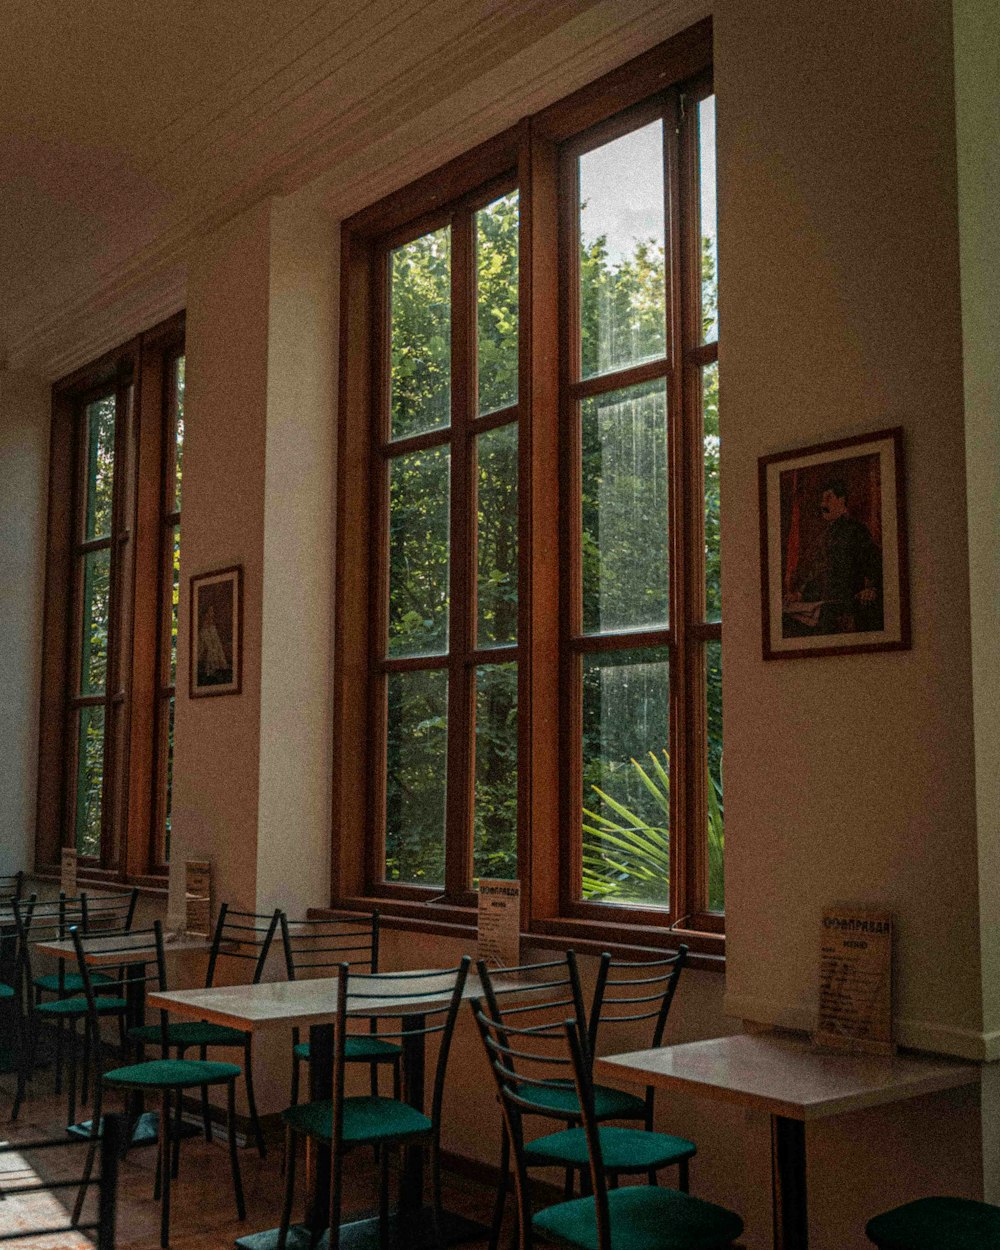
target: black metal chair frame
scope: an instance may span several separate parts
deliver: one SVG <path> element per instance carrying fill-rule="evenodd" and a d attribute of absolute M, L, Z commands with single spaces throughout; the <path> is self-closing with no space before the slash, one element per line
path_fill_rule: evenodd
<path fill-rule="evenodd" d="M 25 875 L 23 869 L 14 873 L 0 875 L 0 904 L 9 904 L 16 900 L 18 901 L 22 898 Z"/>
<path fill-rule="evenodd" d="M 86 1177 L 46 1182 L 42 1185 L 19 1184 L 5 1187 L 0 1183 L 0 1203 L 16 1196 L 25 1196 L 35 1192 L 42 1193 L 82 1186 L 84 1194 L 88 1187 L 97 1185 L 99 1192 L 97 1219 L 91 1222 L 61 1224 L 9 1231 L 0 1230 L 0 1242 L 26 1240 L 44 1236 L 76 1232 L 96 1235 L 95 1250 L 114 1250 L 116 1243 L 116 1221 L 119 1162 L 125 1140 L 125 1119 L 118 1115 L 109 1115 L 105 1117 L 100 1146 L 100 1176 L 96 1180 L 91 1177 L 92 1164 Z M 80 1150 L 87 1145 L 89 1155 L 92 1146 L 84 1139 L 61 1137 L 0 1145 L 0 1157 L 8 1153 L 27 1154 L 52 1150 Z"/>
<path fill-rule="evenodd" d="M 328 1250 L 339 1250 L 343 1188 L 342 1165 L 345 1146 L 342 1140 L 345 1078 L 348 999 L 355 1005 L 370 999 L 373 1011 L 364 1013 L 368 1019 L 399 1022 L 414 1010 L 389 1007 L 394 997 L 411 1004 L 413 991 L 393 991 L 394 982 L 419 980 L 428 982 L 428 996 L 445 992 L 434 984 L 451 977 L 452 983 L 449 1000 L 439 1004 L 430 1001 L 420 1015 L 436 1021 L 419 1029 L 398 1028 L 379 1035 L 404 1043 L 418 1036 L 441 1035 L 435 1072 L 430 1113 L 431 1126 L 426 1141 L 429 1150 L 432 1182 L 432 1216 L 439 1250 L 445 1250 L 442 1234 L 442 1205 L 440 1139 L 441 1116 L 447 1063 L 471 959 L 465 955 L 456 968 L 418 972 L 352 974 L 347 963 L 338 968 L 337 1002 L 335 1019 L 332 1106 L 330 1224 Z M 295 1130 L 286 1124 L 286 1187 L 277 1250 L 286 1250 L 295 1186 Z M 388 1247 L 389 1199 L 389 1149 L 381 1149 L 379 1163 L 379 1225 L 381 1250 Z M 411 1146 L 420 1140 L 407 1135 L 405 1145 Z M 392 1139 L 382 1139 L 382 1146 L 392 1146 Z"/>
<path fill-rule="evenodd" d="M 158 1162 L 154 1184 L 154 1199 L 161 1200 L 161 1246 L 168 1246 L 171 1190 L 171 1180 L 178 1176 L 182 1089 L 161 1085 Z M 140 987 L 152 984 L 155 990 L 166 991 L 167 983 L 161 922 L 155 921 L 151 930 L 133 931 L 132 937 L 147 933 L 151 938 L 152 953 L 140 953 L 127 942 L 120 949 L 122 961 L 117 980 L 100 985 L 102 991 L 114 990 L 131 999 Z M 94 1104 L 91 1122 L 90 1147 L 84 1181 L 89 1180 L 101 1133 L 103 1097 L 105 1081 L 97 995 L 85 957 L 85 936 L 74 926 L 71 931 L 88 1007 L 87 1026 L 91 1033 L 94 1068 Z M 238 1074 L 225 1080 L 227 1088 L 229 1156 L 239 1219 L 246 1217 L 236 1138 L 235 1084 Z M 169 1051 L 167 1011 L 161 1009 L 159 1016 L 161 1058 L 168 1059 Z M 80 1217 L 85 1190 L 81 1187 L 73 1217 L 75 1223 Z M 132 1102 L 133 1087 L 122 1081 L 127 1105 Z M 129 1125 L 125 1148 L 130 1141 L 134 1117 L 128 1105 Z M 119 954 L 117 950 L 102 946 L 104 954 Z M 172 1095 L 176 1095 L 176 1103 L 172 1105 Z"/>
<path fill-rule="evenodd" d="M 319 969 L 332 973 L 345 964 L 353 971 L 361 969 L 373 974 L 379 973 L 379 937 L 380 917 L 377 908 L 369 915 L 339 913 L 320 919 L 290 920 L 285 913 L 281 912 L 280 925 L 288 979 L 293 982 L 300 971 Z M 378 1094 L 378 1068 L 390 1063 L 393 1071 L 393 1096 L 398 1098 L 400 1094 L 401 1054 L 355 1061 L 369 1063 L 372 1095 Z M 298 1027 L 292 1029 L 292 1071 L 290 1101 L 293 1106 L 299 1102 L 302 1060 L 295 1051 L 301 1040 L 301 1031 Z M 377 1035 L 377 1023 L 373 1018 L 368 1024 L 372 1036 Z M 332 945 L 316 945 L 328 942 Z"/>

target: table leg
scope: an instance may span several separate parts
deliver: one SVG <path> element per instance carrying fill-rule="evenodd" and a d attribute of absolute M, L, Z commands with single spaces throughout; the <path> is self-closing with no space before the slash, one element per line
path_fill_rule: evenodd
<path fill-rule="evenodd" d="M 403 1057 L 403 1090 L 406 1101 L 419 1111 L 424 1112 L 425 1055 L 425 1037 L 426 1017 L 420 1015 L 408 1017 L 405 1023 L 409 1026 L 402 1039 Z M 405 1213 L 420 1211 L 423 1206 L 423 1179 L 424 1149 L 418 1146 L 412 1146 L 406 1149 L 400 1183 L 400 1210 Z"/>
<path fill-rule="evenodd" d="M 773 1217 L 773 1243 L 776 1250 L 808 1250 L 808 1237 L 805 1125 L 803 1121 L 776 1115 L 771 1115 L 771 1132 Z"/>

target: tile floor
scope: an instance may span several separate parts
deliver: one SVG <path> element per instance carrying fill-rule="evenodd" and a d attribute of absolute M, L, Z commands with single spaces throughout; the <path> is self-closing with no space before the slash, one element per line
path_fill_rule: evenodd
<path fill-rule="evenodd" d="M 179 1177 L 172 1192 L 171 1241 L 172 1250 L 231 1250 L 235 1236 L 277 1225 L 284 1181 L 280 1173 L 280 1144 L 272 1147 L 264 1161 L 249 1147 L 239 1151 L 248 1218 L 242 1223 L 236 1217 L 227 1152 L 224 1141 L 209 1143 L 201 1137 L 183 1141 Z M 159 1243 L 159 1204 L 151 1198 L 157 1150 L 150 1147 L 132 1150 L 122 1165 L 119 1195 L 118 1246 L 125 1250 L 155 1250 Z M 65 1123 L 65 1100 L 50 1093 L 47 1075 L 40 1074 L 16 1124 L 9 1123 L 11 1077 L 0 1078 L 0 1142 L 18 1143 L 58 1134 Z M 83 1149 L 0 1154 L 0 1187 L 50 1181 L 78 1173 L 83 1163 Z M 75 1197 L 75 1189 L 0 1200 L 0 1233 L 63 1220 Z M 345 1199 L 345 1214 L 371 1210 L 375 1202 L 371 1156 L 360 1151 L 350 1158 Z M 482 1186 L 446 1173 L 445 1205 L 473 1218 L 486 1220 L 491 1207 L 492 1193 Z M 91 1244 L 83 1235 L 71 1233 L 6 1242 L 23 1250 L 81 1250 Z M 467 1243 L 468 1250 L 485 1250 L 486 1241 Z"/>

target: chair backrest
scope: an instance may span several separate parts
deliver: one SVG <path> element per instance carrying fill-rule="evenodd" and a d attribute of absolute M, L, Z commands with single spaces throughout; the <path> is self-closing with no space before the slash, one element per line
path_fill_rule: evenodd
<path fill-rule="evenodd" d="M 379 914 L 377 910 L 368 915 L 340 913 L 321 919 L 290 920 L 282 911 L 279 921 L 288 979 L 294 981 L 300 972 L 312 973 L 318 969 L 338 970 L 345 963 L 353 970 L 362 970 L 373 973 L 378 972 L 379 946 Z"/>
<path fill-rule="evenodd" d="M 93 1038 L 95 1073 L 99 1075 L 104 1069 L 100 1058 L 101 1034 L 98 1006 L 106 1003 L 108 996 L 127 999 L 130 993 L 136 994 L 140 991 L 162 991 L 167 989 L 162 923 L 157 919 L 149 929 L 133 930 L 127 934 L 85 934 L 76 925 L 70 931 L 77 957 L 77 962 L 87 1003 L 88 1019 Z M 101 951 L 102 960 L 101 967 L 100 998 L 96 996 L 86 952 Z M 160 1010 L 160 1030 L 161 1052 L 164 1058 L 168 1057 L 168 1023 L 166 1010 Z"/>
<path fill-rule="evenodd" d="M 678 982 L 687 957 L 688 947 L 681 943 L 675 953 L 650 961 L 634 961 L 612 960 L 608 953 L 601 957 L 589 1019 L 587 1042 L 591 1056 L 596 1056 L 598 1031 L 601 1024 L 652 1021 L 651 1047 L 656 1048 L 661 1045 L 665 1027 Z"/>
<path fill-rule="evenodd" d="M 420 1036 L 440 1035 L 430 1113 L 435 1132 L 439 1132 L 446 1070 L 455 1024 L 463 995 L 470 962 L 469 956 L 464 956 L 455 968 L 418 972 L 354 973 L 345 962 L 338 969 L 337 1010 L 334 1056 L 334 1131 L 338 1135 L 342 1128 L 342 1103 L 346 1062 L 345 1055 L 348 1012 L 376 1021 L 388 1022 L 396 1027 L 378 1030 L 381 1038 L 402 1041 Z M 414 1028 L 412 1016 L 420 1016 L 424 1021 L 422 1026 Z M 411 1017 L 410 1027 L 406 1027 L 406 1017 Z"/>
<path fill-rule="evenodd" d="M 563 1021 L 571 1015 L 581 1032 L 584 1046 L 588 1045 L 586 1015 L 579 971 L 574 952 L 568 949 L 563 958 L 539 963 L 513 966 L 491 970 L 482 959 L 477 962 L 477 971 L 491 1018 L 502 1023 L 508 1022 L 527 1032 L 538 1034 L 553 1033 L 562 1034 Z M 517 1000 L 514 1005 L 501 1005 L 501 998 L 510 993 L 516 993 Z"/>
<path fill-rule="evenodd" d="M 25 1198 L 34 1193 L 43 1194 L 73 1188 L 98 1186 L 97 1218 L 74 1225 L 65 1219 L 35 1227 L 25 1227 L 22 1221 L 16 1221 L 18 1227 L 0 1225 L 0 1242 L 20 1241 L 51 1235 L 77 1233 L 90 1234 L 97 1250 L 114 1250 L 116 1242 L 116 1217 L 119 1162 L 125 1141 L 126 1126 L 124 1117 L 116 1114 L 103 1116 L 100 1150 L 100 1177 L 94 1178 L 85 1171 L 70 1178 L 27 1182 L 23 1174 L 27 1168 L 5 1168 L 3 1164 L 6 1156 L 32 1156 L 39 1152 L 74 1151 L 84 1159 L 92 1144 L 89 1138 L 68 1138 L 64 1133 L 56 1138 L 0 1144 L 0 1199 Z"/>
<path fill-rule="evenodd" d="M 514 1026 L 509 1019 L 500 1019 L 478 999 L 472 999 L 472 1007 L 497 1088 L 505 1128 L 513 1149 L 521 1246 L 531 1245 L 531 1202 L 525 1158 L 524 1113 L 565 1122 L 565 1110 L 524 1096 L 526 1092 L 542 1090 L 565 1091 L 567 1079 L 574 1081 L 588 1143 L 592 1189 L 595 1199 L 598 1250 L 611 1250 L 611 1244 L 606 1181 L 594 1107 L 594 1099 L 586 1032 L 574 1015 L 552 1026 Z"/>
<path fill-rule="evenodd" d="M 92 897 L 84 892 L 81 896 L 84 914 L 84 928 L 87 933 L 100 932 L 111 932 L 127 933 L 131 930 L 139 893 L 136 887 L 125 893 Z"/>
<path fill-rule="evenodd" d="M 30 989 L 33 979 L 32 947 L 36 942 L 68 940 L 71 926 L 85 926 L 85 896 L 68 898 L 61 892 L 57 900 L 39 901 L 34 894 L 27 900 L 15 900 L 12 904 L 18 942 L 18 962 L 25 985 Z M 65 959 L 58 959 L 58 997 L 66 997 L 64 986 Z"/>
<path fill-rule="evenodd" d="M 0 904 L 14 902 L 22 897 L 25 873 L 20 870 L 15 873 L 0 875 Z"/>
<path fill-rule="evenodd" d="M 206 987 L 212 987 L 219 957 L 253 961 L 254 965 L 252 984 L 260 982 L 271 946 L 280 922 L 281 910 L 276 908 L 272 914 L 261 914 L 238 911 L 223 903 L 220 908 L 214 932 L 206 976 Z"/>

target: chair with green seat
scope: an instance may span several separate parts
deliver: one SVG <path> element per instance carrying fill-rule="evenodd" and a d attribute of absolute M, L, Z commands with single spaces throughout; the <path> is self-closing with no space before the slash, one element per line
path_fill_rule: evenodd
<path fill-rule="evenodd" d="M 220 958 L 253 962 L 252 985 L 261 981 L 269 953 L 280 922 L 280 908 L 267 915 L 237 911 L 222 903 L 213 935 L 206 976 L 206 989 L 213 986 Z M 187 1050 L 198 1047 L 200 1061 L 206 1061 L 208 1048 L 242 1048 L 249 1113 L 260 1158 L 266 1157 L 266 1148 L 256 1105 L 253 1080 L 252 1033 L 205 1021 L 181 1021 L 168 1024 L 168 1042 L 182 1060 Z M 142 1025 L 129 1030 L 129 1036 L 141 1046 L 149 1042 L 156 1044 L 160 1041 L 159 1025 Z M 207 1086 L 202 1092 L 202 1117 L 206 1140 L 212 1141 L 212 1127 Z"/>
<path fill-rule="evenodd" d="M 69 899 L 61 894 L 57 901 L 43 902 L 34 900 L 15 902 L 13 908 L 18 937 L 18 955 L 27 1000 L 33 987 L 34 994 L 26 1036 L 27 1040 L 15 1107 L 15 1116 L 19 1111 L 27 1085 L 33 1074 L 32 1057 L 37 1054 L 38 1028 L 43 1022 L 56 1029 L 56 1094 L 61 1091 L 61 1070 L 64 1042 L 68 1053 L 67 1124 L 74 1125 L 77 1115 L 78 1025 L 86 1022 L 87 1007 L 80 974 L 66 969 L 66 960 L 59 959 L 57 973 L 35 975 L 32 950 L 37 942 L 68 940 L 70 927 L 79 927 L 86 932 L 87 898 Z M 95 972 L 91 981 L 98 988 L 101 1015 L 118 1017 L 121 1036 L 127 1004 L 123 998 L 113 993 L 112 976 Z M 83 1078 L 80 1091 L 83 1101 L 87 1102 L 89 1074 L 88 1049 L 90 1042 L 89 1030 L 83 1028 Z M 131 916 L 123 911 L 123 915 L 131 925 Z M 42 995 L 54 992 L 55 997 L 48 999 Z"/>
<path fill-rule="evenodd" d="M 429 1149 L 434 1230 L 439 1250 L 443 1250 L 440 1139 L 444 1086 L 450 1047 L 471 960 L 466 955 L 456 968 L 435 971 L 368 974 L 352 973 L 347 963 L 338 968 L 334 1032 L 332 1098 L 290 1106 L 283 1114 L 286 1130 L 286 1186 L 277 1250 L 286 1250 L 295 1188 L 295 1145 L 299 1136 L 328 1144 L 332 1154 L 330 1218 L 328 1250 L 339 1250 L 343 1160 L 344 1152 L 361 1146 L 379 1147 L 379 1231 L 382 1250 L 388 1245 L 389 1156 L 394 1148 L 422 1145 Z M 349 1003 L 352 1015 L 395 1024 L 396 1032 L 381 1034 L 402 1044 L 404 1038 L 421 1042 L 434 1035 L 440 1036 L 429 1116 L 405 1100 L 374 1095 L 349 1096 L 345 1095 Z M 424 1000 L 418 1010 L 424 1024 L 399 1028 L 416 996 Z"/>
<path fill-rule="evenodd" d="M 0 982 L 0 1043 L 3 1049 L 9 1053 L 11 1041 L 16 1039 L 17 1061 L 17 1084 L 11 1117 L 12 1121 L 16 1120 L 25 1096 L 28 1067 L 30 1060 L 29 1020 L 26 963 L 21 954 L 20 940 L 16 940 L 15 951 L 10 974 L 12 983 Z M 19 911 L 24 905 L 33 906 L 37 897 L 33 894 L 27 900 L 11 898 L 11 915 L 16 907 Z M 15 917 L 14 931 L 16 939 L 18 928 Z"/>
<path fill-rule="evenodd" d="M 971 1199 L 933 1196 L 915 1200 L 873 1218 L 866 1226 L 866 1236 L 880 1250 L 984 1250 L 1000 1246 L 1000 1207 Z"/>
<path fill-rule="evenodd" d="M 82 891 L 77 899 L 68 898 L 61 891 L 58 901 L 50 906 L 58 908 L 59 922 L 53 931 L 40 936 L 36 933 L 34 940 L 52 939 L 63 940 L 71 924 L 82 925 L 84 932 L 90 932 L 92 928 L 111 933 L 116 932 L 127 933 L 131 929 L 138 898 L 138 889 L 134 888 L 124 893 L 94 897 Z M 41 1010 L 47 995 L 54 995 L 56 1002 L 79 997 L 83 988 L 78 973 L 66 970 L 66 961 L 59 959 L 56 972 L 35 976 L 33 980 L 36 1007 Z M 65 1015 L 58 1009 L 50 1008 L 42 1013 L 56 1019 L 55 1093 L 61 1092 L 63 1046 Z M 105 975 L 95 973 L 92 978 L 95 984 L 105 983 L 108 979 Z M 36 922 L 42 918 L 42 912 L 36 912 Z M 71 1043 L 71 1063 L 75 1053 Z M 88 1065 L 84 1060 L 84 1073 Z"/>
<path fill-rule="evenodd" d="M 20 900 L 22 896 L 25 874 L 22 869 L 12 874 L 0 874 L 0 905 L 8 905 L 16 900 Z"/>
<path fill-rule="evenodd" d="M 643 993 L 673 976 L 670 997 L 676 984 L 676 957 L 656 962 L 654 976 L 609 980 L 610 954 L 601 956 L 589 1024 L 584 1007 L 580 978 L 573 951 L 568 951 L 564 960 L 493 972 L 480 960 L 478 971 L 491 1018 L 513 1033 L 523 1030 L 543 1046 L 545 1039 L 564 1039 L 564 1018 L 572 1016 L 590 1065 L 593 1061 L 592 1041 L 597 1037 L 596 1020 L 604 1001 L 609 1001 L 616 1013 L 628 1006 L 628 1015 L 614 1015 L 612 1019 L 645 1019 L 654 1009 L 665 1024 L 670 1002 L 660 1003 L 660 994 Z M 652 1101 L 609 1086 L 591 1084 L 595 1116 L 602 1127 L 605 1167 L 616 1185 L 619 1176 L 645 1173 L 650 1184 L 656 1185 L 658 1171 L 676 1165 L 679 1190 L 688 1191 L 689 1161 L 696 1153 L 696 1144 L 684 1138 L 652 1132 Z M 564 1120 L 568 1128 L 530 1143 L 525 1156 L 526 1167 L 561 1167 L 566 1175 L 565 1197 L 571 1198 L 577 1174 L 585 1182 L 590 1159 L 575 1082 L 570 1075 L 555 1075 L 541 1085 L 527 1085 L 522 1093 L 526 1103 L 538 1102 L 537 1114 Z M 505 1130 L 501 1150 L 500 1176 L 490 1238 L 491 1249 L 497 1247 L 510 1180 L 510 1143 Z M 605 1127 L 605 1121 L 642 1119 L 644 1128 Z M 516 1005 L 500 1007 L 500 998 L 508 992 L 516 993 Z M 543 980 L 524 983 L 524 975 L 542 976 Z M 608 984 L 616 986 L 604 999 Z M 658 1019 L 657 1040 L 663 1036 Z M 569 1066 L 568 1056 L 563 1057 L 564 1068 Z M 640 992 L 630 998 L 633 987 Z"/>
<path fill-rule="evenodd" d="M 85 959 L 85 937 L 77 926 L 71 929 L 87 1011 L 87 1026 L 91 1033 L 94 1070 L 94 1105 L 91 1123 L 91 1142 L 84 1178 L 73 1213 L 74 1224 L 80 1220 L 85 1189 L 98 1150 L 105 1088 L 117 1088 L 125 1094 L 127 1110 L 135 1095 L 158 1091 L 161 1099 L 159 1123 L 159 1150 L 153 1197 L 161 1201 L 161 1247 L 168 1247 L 172 1177 L 177 1177 L 181 1134 L 170 1132 L 175 1115 L 179 1122 L 181 1100 L 185 1091 L 222 1085 L 227 1087 L 229 1159 L 239 1219 L 246 1217 L 235 1132 L 235 1086 L 242 1070 L 235 1064 L 170 1058 L 167 1012 L 159 1012 L 159 1058 L 104 1070 L 101 1032 L 102 1002 Z M 99 987 L 121 997 L 140 988 L 163 992 L 167 987 L 162 927 L 158 920 L 149 930 L 134 931 L 121 948 L 122 962 L 118 978 Z M 102 952 L 116 954 L 102 933 Z M 136 938 L 149 939 L 137 945 Z"/>
<path fill-rule="evenodd" d="M 283 912 L 280 923 L 288 978 L 291 982 L 304 973 L 309 976 L 333 975 L 344 962 L 351 970 L 378 973 L 379 951 L 379 914 L 376 909 L 369 917 L 339 913 L 322 918 L 290 921 Z M 370 1020 L 367 1032 L 359 1031 L 349 1033 L 345 1041 L 345 1062 L 369 1064 L 372 1096 L 378 1095 L 378 1068 L 388 1065 L 392 1067 L 394 1097 L 399 1097 L 400 1084 L 401 1046 L 378 1037 L 376 1021 Z M 293 1106 L 299 1102 L 301 1064 L 310 1060 L 309 1043 L 301 1041 L 299 1028 L 292 1029 L 292 1073 L 290 1101 Z"/>
<path fill-rule="evenodd" d="M 561 1027 L 515 1026 L 484 1011 L 481 1001 L 473 999 L 473 1009 L 497 1088 L 507 1139 L 513 1145 L 520 1250 L 531 1250 L 538 1240 L 583 1250 L 718 1250 L 733 1245 L 744 1229 L 739 1215 L 678 1190 L 648 1185 L 617 1187 L 619 1174 L 646 1170 L 636 1154 L 623 1168 L 612 1163 L 624 1140 L 617 1133 L 648 1139 L 662 1136 L 645 1130 L 616 1130 L 598 1121 L 586 1031 L 575 1017 L 564 1020 Z M 564 1112 L 556 1106 L 567 1079 L 560 1074 L 569 1068 L 580 1111 L 580 1126 L 571 1132 L 582 1135 L 586 1144 L 588 1193 L 533 1212 L 527 1168 L 545 1157 L 546 1136 L 525 1142 L 523 1119 L 527 1114 L 562 1121 Z M 671 1139 L 665 1138 L 662 1149 L 667 1156 Z M 648 1146 L 646 1159 L 652 1158 L 656 1147 Z"/>

